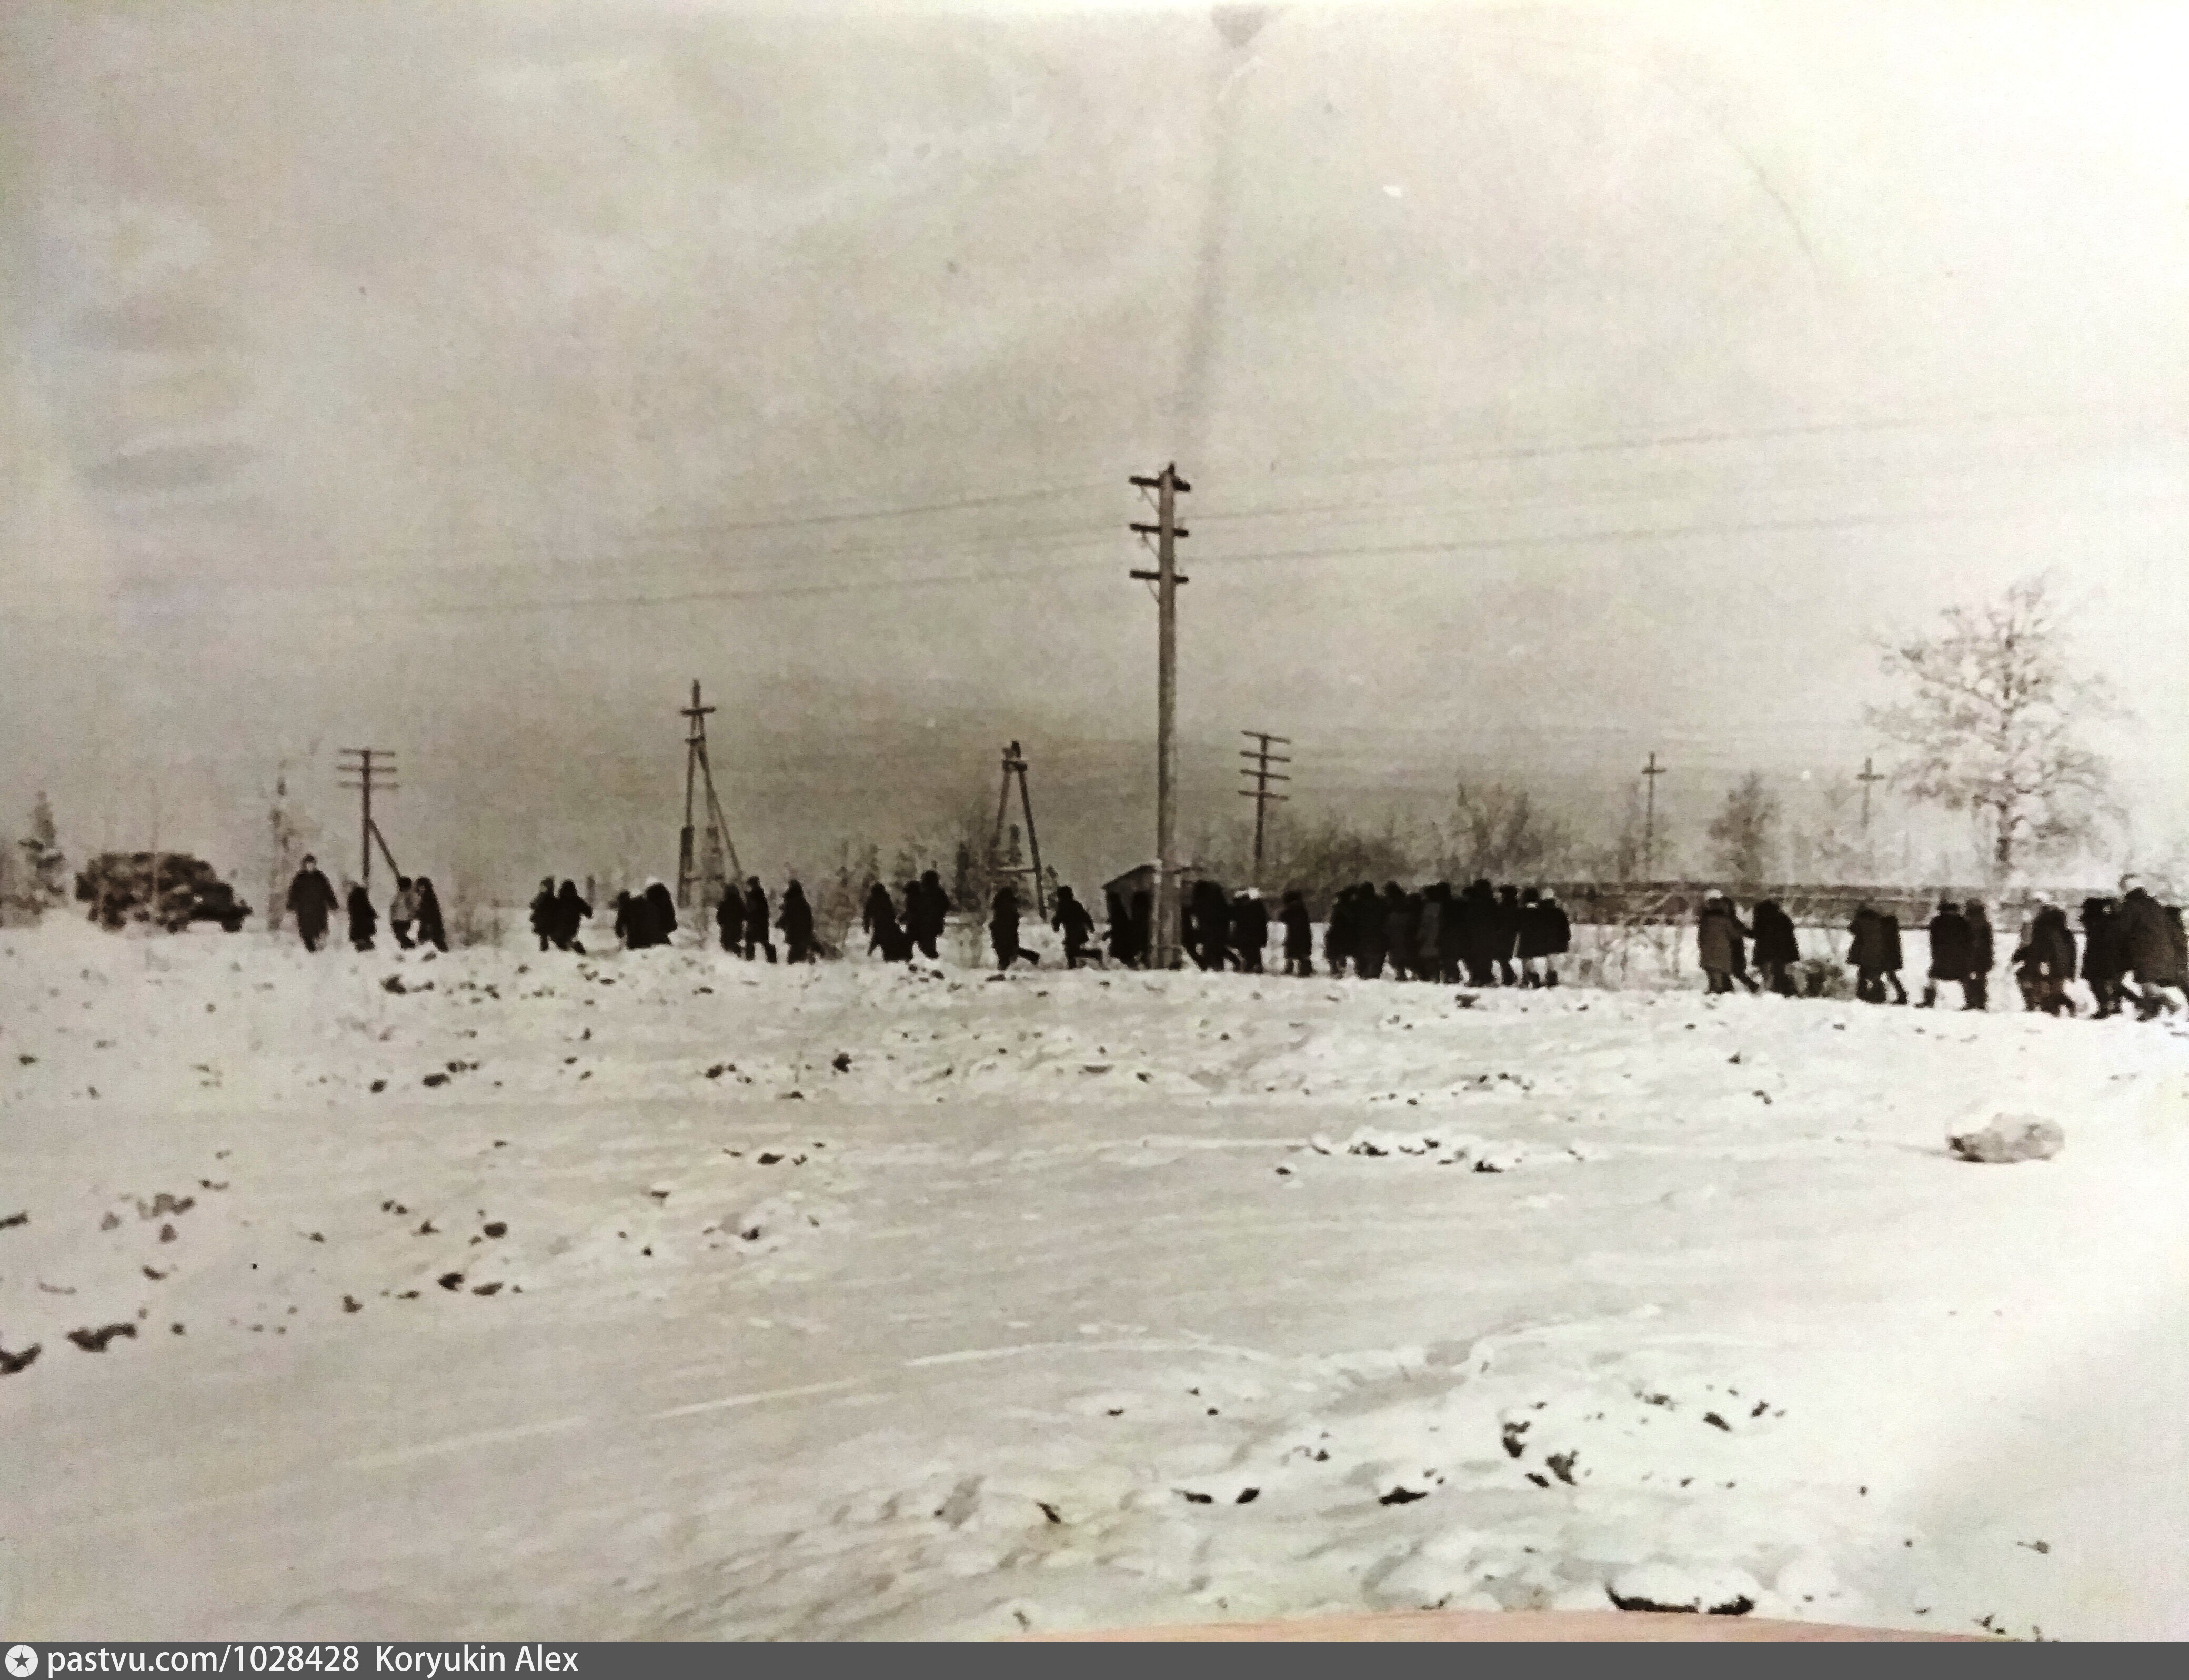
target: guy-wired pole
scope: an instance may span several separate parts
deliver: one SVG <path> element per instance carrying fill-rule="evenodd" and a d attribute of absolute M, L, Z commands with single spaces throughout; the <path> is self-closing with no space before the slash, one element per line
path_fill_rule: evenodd
<path fill-rule="evenodd" d="M 1175 541 L 1189 534 L 1176 525 L 1176 494 L 1191 492 L 1191 486 L 1178 478 L 1174 462 L 1154 478 L 1133 478 L 1134 486 L 1157 491 L 1158 519 L 1154 526 L 1135 523 L 1131 529 L 1144 537 L 1152 535 L 1157 539 L 1157 571 L 1133 571 L 1133 578 L 1156 582 L 1159 612 L 1157 855 L 1151 961 L 1154 967 L 1168 970 L 1177 963 L 1179 953 L 1175 838 L 1175 636 L 1176 588 L 1189 580 L 1175 570 Z"/>

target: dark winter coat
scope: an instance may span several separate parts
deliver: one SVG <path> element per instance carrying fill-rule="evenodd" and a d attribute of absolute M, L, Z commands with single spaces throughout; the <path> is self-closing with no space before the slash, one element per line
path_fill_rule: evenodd
<path fill-rule="evenodd" d="M 1496 901 L 1495 919 L 1496 941 L 1494 954 L 1501 960 L 1510 961 L 1516 953 L 1523 918 L 1517 887 L 1508 885 L 1502 889 Z"/>
<path fill-rule="evenodd" d="M 749 882 L 744 897 L 744 924 L 748 942 L 758 943 L 766 943 L 770 925 L 770 902 L 763 888 L 755 881 Z"/>
<path fill-rule="evenodd" d="M 590 919 L 593 913 L 592 906 L 580 896 L 574 882 L 566 880 L 563 883 L 556 901 L 556 909 L 551 936 L 565 942 L 575 940 L 580 932 L 583 921 Z"/>
<path fill-rule="evenodd" d="M 667 944 L 678 925 L 676 906 L 670 891 L 662 882 L 655 881 L 647 887 L 644 897 L 651 912 L 650 944 Z"/>
<path fill-rule="evenodd" d="M 1051 925 L 1062 934 L 1067 950 L 1083 950 L 1094 933 L 1094 921 L 1086 908 L 1068 888 L 1060 889 Z"/>
<path fill-rule="evenodd" d="M 1792 964 L 1800 961 L 1799 942 L 1793 920 L 1775 901 L 1766 899 L 1756 905 L 1751 917 L 1755 940 L 1753 955 L 1757 964 Z"/>
<path fill-rule="evenodd" d="M 1437 888 L 1432 886 L 1423 896 L 1423 903 L 1415 933 L 1415 947 L 1419 959 L 1424 967 L 1440 962 L 1445 902 Z"/>
<path fill-rule="evenodd" d="M 1478 880 L 1463 892 L 1458 904 L 1461 929 L 1461 954 L 1471 964 L 1494 962 L 1500 947 L 1499 907 L 1493 888 L 1486 880 Z"/>
<path fill-rule="evenodd" d="M 2177 985 L 2182 983 L 2184 969 L 2175 955 L 2164 910 L 2146 890 L 2140 886 L 2131 889 L 2123 901 L 2120 912 L 2123 937 L 2129 970 L 2140 984 Z"/>
<path fill-rule="evenodd" d="M 529 908 L 529 921 L 533 933 L 540 938 L 552 940 L 556 936 L 557 901 L 552 880 L 543 880 L 540 889 L 531 902 Z"/>
<path fill-rule="evenodd" d="M 447 936 L 437 892 L 429 879 L 421 876 L 415 883 L 417 897 L 416 936 L 419 942 L 444 951 L 448 948 Z"/>
<path fill-rule="evenodd" d="M 1887 940 L 1884 918 L 1871 907 L 1864 906 L 1856 911 L 1849 925 L 1850 942 L 1846 960 L 1847 964 L 1858 970 L 1881 971 L 1892 965 L 1888 959 L 1893 953 Z"/>
<path fill-rule="evenodd" d="M 1540 906 L 1547 948 L 1542 954 L 1554 957 L 1567 954 L 1571 947 L 1571 922 L 1563 905 L 1553 899 L 1547 899 Z"/>
<path fill-rule="evenodd" d="M 1705 902 L 1700 914 L 1698 927 L 1699 963 L 1704 970 L 1728 972 L 1743 964 L 1738 920 L 1730 905 L 1722 899 L 1713 898 Z"/>
<path fill-rule="evenodd" d="M 725 889 L 716 911 L 716 920 L 721 936 L 726 946 L 741 946 L 744 941 L 746 921 L 746 905 L 742 893 L 733 886 Z"/>
<path fill-rule="evenodd" d="M 287 907 L 302 930 L 314 934 L 323 932 L 338 904 L 335 891 L 323 874 L 314 867 L 301 869 L 292 881 L 287 897 Z"/>
<path fill-rule="evenodd" d="M 2118 979 L 2126 972 L 2125 944 L 2122 923 L 2113 907 L 2104 898 L 2086 900 L 2080 914 L 2084 938 L 2082 962 L 2082 978 L 2091 982 L 2109 982 Z"/>
<path fill-rule="evenodd" d="M 788 885 L 783 896 L 778 924 L 793 953 L 804 953 L 813 944 L 814 925 L 812 912 L 799 882 L 794 880 Z"/>
<path fill-rule="evenodd" d="M 2073 937 L 2062 908 L 2050 905 L 2039 908 L 2031 921 L 2026 943 L 2017 953 L 2018 966 L 2024 973 L 2042 975 L 2062 981 L 2074 977 L 2078 958 Z"/>
<path fill-rule="evenodd" d="M 881 926 L 885 922 L 893 933 L 897 925 L 896 908 L 885 886 L 878 881 L 872 885 L 863 906 L 862 927 L 875 944 L 881 943 Z"/>
<path fill-rule="evenodd" d="M 1382 902 L 1383 945 L 1388 962 L 1411 970 L 1415 962 L 1415 936 L 1418 921 L 1418 910 L 1411 905 L 1406 895 L 1394 884 L 1389 884 Z"/>
<path fill-rule="evenodd" d="M 1965 912 L 1969 929 L 1969 972 L 1971 977 L 1980 978 L 1990 976 L 1995 963 L 1994 934 L 1986 910 L 1981 902 L 1971 901 Z"/>
<path fill-rule="evenodd" d="M 1881 913 L 1881 919 L 1886 969 L 1888 973 L 1898 973 L 1903 964 L 1901 927 L 1897 916 L 1890 913 Z"/>
<path fill-rule="evenodd" d="M 1458 964 L 1465 950 L 1466 931 L 1465 912 L 1460 899 L 1455 897 L 1447 883 L 1439 882 L 1431 893 L 1440 909 L 1435 949 L 1440 969 L 1449 971 Z"/>
<path fill-rule="evenodd" d="M 1517 953 L 1523 960 L 1541 958 L 1553 954 L 1553 925 L 1547 913 L 1553 907 L 1546 905 L 1538 899 L 1528 899 L 1522 903 Z"/>
<path fill-rule="evenodd" d="M 1281 905 L 1280 918 L 1285 931 L 1284 953 L 1287 960 L 1309 960 L 1313 954 L 1312 922 L 1310 914 L 1301 895 L 1294 891 L 1287 893 Z"/>
<path fill-rule="evenodd" d="M 370 942 L 376 931 L 378 915 L 365 888 L 360 884 L 353 885 L 349 892 L 347 906 L 349 938 L 354 942 Z"/>
<path fill-rule="evenodd" d="M 1929 925 L 1930 960 L 1928 975 L 1935 980 L 1964 981 L 1970 974 L 1970 925 L 1960 911 L 1943 908 L 1932 919 Z"/>
<path fill-rule="evenodd" d="M 1268 944 L 1269 915 L 1266 904 L 1259 898 L 1242 897 L 1233 904 L 1230 919 L 1230 938 L 1232 948 L 1238 953 L 1262 953 Z"/>

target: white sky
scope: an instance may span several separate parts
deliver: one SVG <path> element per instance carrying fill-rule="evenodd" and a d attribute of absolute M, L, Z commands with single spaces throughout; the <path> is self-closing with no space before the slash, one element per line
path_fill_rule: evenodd
<path fill-rule="evenodd" d="M 2182 829 L 2189 333 L 2189 28 L 2179 7 L 1899 3 L 1282 8 L 1237 48 L 1198 9 L 641 4 L 140 6 L 14 0 L 0 25 L 0 828 L 47 786 L 76 842 L 193 846 L 240 867 L 257 841 L 250 793 L 286 755 L 338 836 L 333 749 L 370 743 L 402 754 L 405 786 L 385 816 L 400 851 L 539 872 L 674 862 L 682 694 L 695 675 L 719 703 L 724 789 L 749 865 L 815 867 L 840 834 L 889 841 L 988 778 L 996 745 L 1027 742 L 1049 851 L 1083 878 L 1147 852 L 1154 622 L 1123 526 L 1144 515 L 1123 480 L 1174 456 L 1192 484 L 1181 648 L 1192 829 L 1244 807 L 1227 786 L 1240 727 L 1293 736 L 1302 806 L 1496 772 L 1616 800 L 1651 747 L 1678 769 L 1660 793 L 1698 817 L 1739 771 L 1843 772 L 1871 748 L 1858 719 L 1876 684 L 1865 633 L 2053 564 L 2085 603 L 2082 637 L 2141 716 L 2114 744 L 2145 835 Z"/>

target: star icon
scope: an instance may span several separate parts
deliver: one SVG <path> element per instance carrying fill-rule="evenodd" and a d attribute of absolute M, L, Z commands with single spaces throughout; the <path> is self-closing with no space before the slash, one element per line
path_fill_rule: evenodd
<path fill-rule="evenodd" d="M 39 1665 L 37 1652 L 29 1645 L 18 1643 L 7 1651 L 5 1664 L 7 1673 L 14 1680 L 28 1680 L 37 1673 Z"/>

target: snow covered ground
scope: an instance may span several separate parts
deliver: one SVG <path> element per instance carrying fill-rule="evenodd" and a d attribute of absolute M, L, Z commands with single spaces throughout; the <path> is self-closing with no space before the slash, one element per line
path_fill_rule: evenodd
<path fill-rule="evenodd" d="M 2189 1040 L 2164 1027 L 1701 995 L 1689 991 L 1500 993 L 1279 977 L 750 966 L 696 948 L 577 959 L 507 949 L 317 958 L 257 936 L 118 938 L 65 919 L 0 937 L 0 1624 L 22 1637 L 949 1637 L 1383 1608 L 1678 1604 L 1940 1631 L 2079 1636 L 2189 1634 Z M 2057 1119 L 2068 1143 L 2054 1160 L 1993 1168 L 1949 1157 L 1948 1127 L 2000 1111 Z"/>

